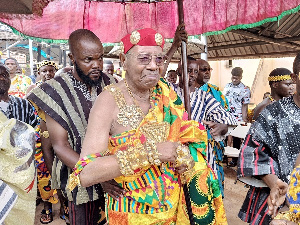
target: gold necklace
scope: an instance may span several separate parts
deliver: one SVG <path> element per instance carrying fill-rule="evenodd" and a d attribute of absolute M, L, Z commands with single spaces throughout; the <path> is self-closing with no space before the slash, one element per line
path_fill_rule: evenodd
<path fill-rule="evenodd" d="M 130 88 L 129 87 L 127 82 L 125 78 L 124 81 L 124 82 L 127 88 L 129 94 L 133 100 L 135 106 L 136 105 L 138 109 L 138 110 L 142 112 L 143 116 L 145 116 L 145 115 L 140 106 L 136 100 L 136 99 L 133 94 Z M 152 110 L 154 106 L 154 104 L 152 100 L 152 95 L 153 91 L 150 90 L 149 93 L 150 91 L 149 95 L 149 99 L 151 108 Z"/>
<path fill-rule="evenodd" d="M 141 108 L 136 101 L 126 81 L 126 79 L 124 79 L 125 84 L 127 88 L 128 92 L 133 100 L 133 104 L 132 105 L 128 105 L 125 101 L 124 96 L 117 99 L 120 101 L 120 99 L 123 99 L 123 104 L 120 104 L 120 111 L 117 116 L 117 122 L 123 126 L 126 127 L 129 125 L 132 129 L 137 129 L 139 126 L 141 119 L 145 117 L 145 115 Z"/>

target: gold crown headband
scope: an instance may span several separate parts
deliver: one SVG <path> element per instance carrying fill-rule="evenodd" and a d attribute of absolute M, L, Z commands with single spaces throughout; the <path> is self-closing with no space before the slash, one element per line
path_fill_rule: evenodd
<path fill-rule="evenodd" d="M 38 71 L 41 67 L 46 66 L 53 66 L 57 71 L 58 69 L 58 67 L 56 63 L 52 61 L 44 60 L 43 61 L 37 64 L 37 69 Z"/>
<path fill-rule="evenodd" d="M 279 81 L 290 80 L 291 78 L 291 76 L 289 75 L 278 75 L 276 76 L 270 76 L 268 77 L 268 81 L 275 81 L 275 82 Z"/>

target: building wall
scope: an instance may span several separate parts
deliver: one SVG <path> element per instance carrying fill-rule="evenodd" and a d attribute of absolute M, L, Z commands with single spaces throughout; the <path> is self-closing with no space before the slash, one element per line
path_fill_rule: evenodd
<path fill-rule="evenodd" d="M 252 90 L 251 103 L 257 104 L 262 101 L 263 94 L 268 91 L 271 91 L 267 79 L 269 74 L 272 70 L 276 68 L 283 67 L 288 69 L 292 71 L 293 57 L 289 57 L 285 58 L 275 58 L 255 59 L 251 59 L 233 60 L 231 69 L 228 66 L 228 61 L 209 61 L 210 65 L 215 70 L 213 70 L 210 82 L 220 87 L 222 91 L 227 83 L 231 82 L 231 72 L 232 68 L 237 67 L 243 68 L 243 77 L 242 82 Z M 257 72 L 257 76 L 256 85 L 252 86 Z M 261 62 L 261 68 L 259 67 Z"/>

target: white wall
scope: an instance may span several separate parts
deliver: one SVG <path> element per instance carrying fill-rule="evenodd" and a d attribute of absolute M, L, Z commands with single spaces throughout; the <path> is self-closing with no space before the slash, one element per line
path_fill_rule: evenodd
<path fill-rule="evenodd" d="M 244 70 L 242 82 L 251 89 L 256 74 L 259 67 L 260 59 L 243 59 L 239 60 L 233 60 L 231 69 L 225 65 L 228 65 L 228 61 L 209 61 L 210 65 L 215 70 L 213 70 L 210 82 L 220 87 L 222 91 L 227 83 L 231 82 L 231 72 L 232 68 L 236 67 L 240 67 Z M 292 71 L 292 66 L 294 58 L 292 57 L 285 58 L 268 58 L 262 59 L 262 67 L 258 75 L 258 79 L 254 88 L 253 86 L 253 94 L 250 102 L 257 104 L 262 101 L 262 97 L 265 92 L 270 90 L 267 79 L 271 71 L 276 68 L 283 67 L 288 69 Z"/>
<path fill-rule="evenodd" d="M 209 61 L 210 66 L 213 68 L 210 83 L 214 84 L 220 87 L 222 91 L 227 83 L 231 82 L 231 72 L 232 68 L 236 67 L 240 67 L 244 70 L 243 75 L 242 82 L 251 89 L 255 76 L 258 71 L 259 65 L 261 61 L 262 66 L 259 72 L 257 81 L 255 87 L 253 87 L 253 94 L 251 98 L 251 103 L 257 104 L 262 101 L 263 94 L 268 91 L 270 91 L 270 89 L 267 78 L 272 70 L 276 68 L 283 67 L 288 69 L 292 71 L 292 66 L 294 59 L 293 57 L 289 57 L 285 58 L 276 58 L 254 59 L 250 59 L 232 60 L 232 67 L 228 68 L 228 60 L 218 61 Z M 172 69 L 177 70 L 177 63 L 171 63 L 169 66 L 167 71 Z"/>

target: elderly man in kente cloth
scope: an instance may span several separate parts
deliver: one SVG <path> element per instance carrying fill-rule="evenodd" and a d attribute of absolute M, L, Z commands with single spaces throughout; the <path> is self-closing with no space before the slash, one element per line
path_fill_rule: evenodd
<path fill-rule="evenodd" d="M 263 188 L 259 188 L 251 186 L 239 213 L 239 216 L 242 220 L 251 224 L 269 224 L 272 218 L 268 213 L 268 208 L 267 199 L 270 193 L 279 189 L 277 180 L 279 179 L 283 182 L 288 183 L 298 154 L 300 153 L 300 141 L 299 137 L 300 133 L 300 84 L 299 80 L 300 62 L 300 54 L 298 54 L 294 60 L 293 69 L 294 74 L 290 75 L 297 86 L 297 93 L 292 96 L 284 98 L 267 106 L 260 114 L 257 119 L 252 125 L 242 145 L 238 165 L 238 176 L 254 176 L 263 180 L 268 187 Z M 276 79 L 282 79 L 281 75 L 277 75 Z"/>
<path fill-rule="evenodd" d="M 118 84 L 109 86 L 98 97 L 92 109 L 81 155 L 82 159 L 77 164 L 71 176 L 74 182 L 70 187 L 71 189 L 79 183 L 83 186 L 88 186 L 112 179 L 114 179 L 127 191 L 116 200 L 108 196 L 107 203 L 108 220 L 110 225 L 123 224 L 189 224 L 182 187 L 182 182 L 188 182 L 195 222 L 197 224 L 227 224 L 222 198 L 217 179 L 204 158 L 207 138 L 205 130 L 198 122 L 185 120 L 184 108 L 180 99 L 163 78 L 160 79 L 164 66 L 165 58 L 162 51 L 164 43 L 162 35 L 149 28 L 145 28 L 126 35 L 122 40 L 124 51 L 120 56 L 123 67 L 126 71 L 126 78 Z"/>
<path fill-rule="evenodd" d="M 79 158 L 81 152 L 81 148 L 86 129 L 90 111 L 97 96 L 102 90 L 104 86 L 114 82 L 114 79 L 102 73 L 103 65 L 103 47 L 101 42 L 97 36 L 91 31 L 83 29 L 79 29 L 71 33 L 69 40 L 70 53 L 69 56 L 74 65 L 74 71 L 69 73 L 64 73 L 44 83 L 32 90 L 28 98 L 34 104 L 41 118 L 46 121 L 48 132 L 55 154 L 52 170 L 52 188 L 60 189 L 67 197 L 69 201 L 69 214 L 71 224 L 76 224 L 80 225 L 87 224 L 103 224 L 106 222 L 104 213 L 99 206 L 104 206 L 103 192 L 99 183 L 88 188 L 78 187 L 72 192 L 66 192 L 66 186 L 68 182 L 68 177 Z"/>

